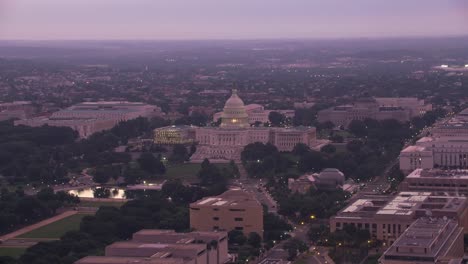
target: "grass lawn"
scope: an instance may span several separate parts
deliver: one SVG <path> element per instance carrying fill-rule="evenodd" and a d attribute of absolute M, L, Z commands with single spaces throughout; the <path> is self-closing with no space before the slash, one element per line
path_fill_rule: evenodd
<path fill-rule="evenodd" d="M 78 230 L 80 225 L 81 220 L 87 215 L 85 214 L 76 214 L 39 228 L 32 231 L 19 236 L 18 238 L 59 238 L 65 234 L 66 232 L 74 230 Z"/>
<path fill-rule="evenodd" d="M 184 163 L 182 164 L 168 165 L 166 168 L 166 173 L 164 176 L 168 179 L 179 179 L 194 182 L 198 181 L 197 174 L 201 167 L 201 164 L 197 163 Z M 230 163 L 216 163 L 215 165 L 221 169 L 224 167 L 228 167 Z"/>
<path fill-rule="evenodd" d="M 0 248 L 0 256 L 8 256 L 13 258 L 17 258 L 19 257 L 25 252 L 26 248 Z"/>
<path fill-rule="evenodd" d="M 98 208 L 102 206 L 113 206 L 118 208 L 122 206 L 122 205 L 126 203 L 126 201 L 107 202 L 99 201 L 82 201 L 77 205 L 80 207 L 94 207 Z"/>

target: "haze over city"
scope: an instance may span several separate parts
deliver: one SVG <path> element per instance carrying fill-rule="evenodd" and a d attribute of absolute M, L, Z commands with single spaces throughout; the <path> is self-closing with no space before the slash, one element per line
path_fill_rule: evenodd
<path fill-rule="evenodd" d="M 0 0 L 0 264 L 376 264 L 468 264 L 468 0 Z"/>
<path fill-rule="evenodd" d="M 201 0 L 192 1 L 180 0 L 137 0 L 133 1 L 121 0 L 40 0 L 0 0 L 0 39 L 32 40 L 78 39 L 250 39 L 277 38 L 341 38 L 423 36 L 453 36 L 468 34 L 468 3 L 463 0 L 394 0 L 390 1 L 382 0 L 291 0 L 286 2 L 281 0 L 241 0 L 235 1 Z"/>

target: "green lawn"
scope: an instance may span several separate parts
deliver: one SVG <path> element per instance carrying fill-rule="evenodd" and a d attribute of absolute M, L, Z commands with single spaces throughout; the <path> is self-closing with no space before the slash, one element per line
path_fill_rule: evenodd
<path fill-rule="evenodd" d="M 26 248 L 0 248 L 0 256 L 8 256 L 13 258 L 17 258 L 23 254 L 25 252 Z"/>
<path fill-rule="evenodd" d="M 65 234 L 66 232 L 74 230 L 78 230 L 81 222 L 82 218 L 86 216 L 86 214 L 76 214 L 45 226 L 39 228 L 32 231 L 19 236 L 19 238 L 59 238 Z"/>
<path fill-rule="evenodd" d="M 168 165 L 166 169 L 166 173 L 164 176 L 168 179 L 179 179 L 183 180 L 192 181 L 190 182 L 198 181 L 197 174 L 201 167 L 201 164 L 195 163 L 183 163 L 185 164 Z M 218 163 L 214 165 L 218 166 L 221 170 L 221 168 L 229 166 L 229 163 L 222 163 L 218 164 Z"/>
<path fill-rule="evenodd" d="M 113 206 L 118 208 L 122 206 L 122 205 L 126 203 L 126 201 L 107 202 L 99 201 L 82 201 L 77 205 L 80 207 L 94 207 L 98 208 L 102 206 Z"/>

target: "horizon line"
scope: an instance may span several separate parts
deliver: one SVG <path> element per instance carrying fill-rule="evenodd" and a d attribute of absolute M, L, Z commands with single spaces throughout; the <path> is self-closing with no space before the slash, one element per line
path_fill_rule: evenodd
<path fill-rule="evenodd" d="M 455 38 L 464 38 L 468 37 L 468 33 L 466 34 L 433 35 L 416 35 L 412 36 L 408 35 L 394 36 L 378 36 L 346 37 L 276 37 L 254 38 L 216 38 L 218 37 L 210 38 L 104 38 L 100 39 L 96 38 L 67 38 L 45 39 L 17 39 L 13 38 L 9 39 L 0 39 L 0 41 L 23 42 L 40 42 L 71 41 L 292 41 L 290 40 L 311 41 L 336 40 L 380 40 L 403 39 L 432 39 Z"/>

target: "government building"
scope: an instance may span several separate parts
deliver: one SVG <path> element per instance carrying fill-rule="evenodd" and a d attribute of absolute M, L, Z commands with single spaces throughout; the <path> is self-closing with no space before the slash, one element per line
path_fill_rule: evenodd
<path fill-rule="evenodd" d="M 463 232 L 463 228 L 458 225 L 457 222 L 446 218 L 438 218 L 424 217 L 417 220 L 407 228 L 403 234 L 388 248 L 379 260 L 379 263 L 386 264 L 393 264 L 436 263 L 440 264 L 459 263 L 461 262 L 451 262 L 463 257 L 464 253 Z"/>
<path fill-rule="evenodd" d="M 219 127 L 198 127 L 194 128 L 195 134 L 195 140 L 198 144 L 196 152 L 191 157 L 191 162 L 201 162 L 206 158 L 213 162 L 223 162 L 231 160 L 239 162 L 241 153 L 244 147 L 249 144 L 257 142 L 265 143 L 270 143 L 277 147 L 279 151 L 292 151 L 295 146 L 300 143 L 304 144 L 312 148 L 318 148 L 323 143 L 316 140 L 316 129 L 313 127 L 290 127 L 286 128 L 268 127 L 251 127 L 249 114 L 241 98 L 237 95 L 237 91 L 233 90 L 232 94 L 225 104 L 221 117 L 221 123 Z"/>
<path fill-rule="evenodd" d="M 128 264 L 132 263 L 145 264 L 222 264 L 229 261 L 227 232 L 201 232 L 177 233 L 171 230 L 145 229 L 134 233 L 132 239 L 127 241 L 116 242 L 106 247 L 104 256 L 87 256 L 75 262 L 74 264 Z"/>
<path fill-rule="evenodd" d="M 324 122 L 331 121 L 334 125 L 347 127 L 353 120 L 358 120 L 373 119 L 377 120 L 394 119 L 400 122 L 406 122 L 417 116 L 421 116 L 432 109 L 432 104 L 426 104 L 424 100 L 420 100 L 417 98 L 376 98 L 370 97 L 356 100 L 353 104 L 338 106 L 323 110 L 318 113 L 318 122 Z"/>
<path fill-rule="evenodd" d="M 353 202 L 343 209 L 330 219 L 330 231 L 334 232 L 348 225 L 354 226 L 358 229 L 368 230 L 372 237 L 382 241 L 389 245 L 393 244 L 400 235 L 415 221 L 419 218 L 427 216 L 441 218 L 445 217 L 454 221 L 468 233 L 468 202 L 466 197 L 461 197 L 441 195 L 435 195 L 430 192 L 414 192 L 401 192 L 394 196 L 373 195 L 360 198 Z"/>
<path fill-rule="evenodd" d="M 427 169 L 435 168 L 458 169 L 468 169 L 468 109 L 465 109 L 453 118 L 437 124 L 431 129 L 431 135 L 420 139 L 413 145 L 402 150 L 400 154 L 400 169 L 405 172 L 410 172 L 418 168 Z"/>
<path fill-rule="evenodd" d="M 206 197 L 200 200 L 190 204 L 190 226 L 193 230 L 202 231 L 224 231 L 228 232 L 232 230 L 242 231 L 247 236 L 252 232 L 256 233 L 263 237 L 263 208 L 260 202 L 251 194 L 241 190 L 235 189 L 231 189 L 218 196 L 212 197 Z"/>
<path fill-rule="evenodd" d="M 85 102 L 71 106 L 67 108 L 54 113 L 48 117 L 38 117 L 15 121 L 14 125 L 24 125 L 34 127 L 39 127 L 45 125 L 63 127 L 69 127 L 78 132 L 80 138 L 87 138 L 97 132 L 110 129 L 115 126 L 120 122 L 141 117 L 145 117 L 149 118 L 164 115 L 159 107 L 145 104 L 140 102 L 112 101 L 100 101 L 98 102 Z"/>

